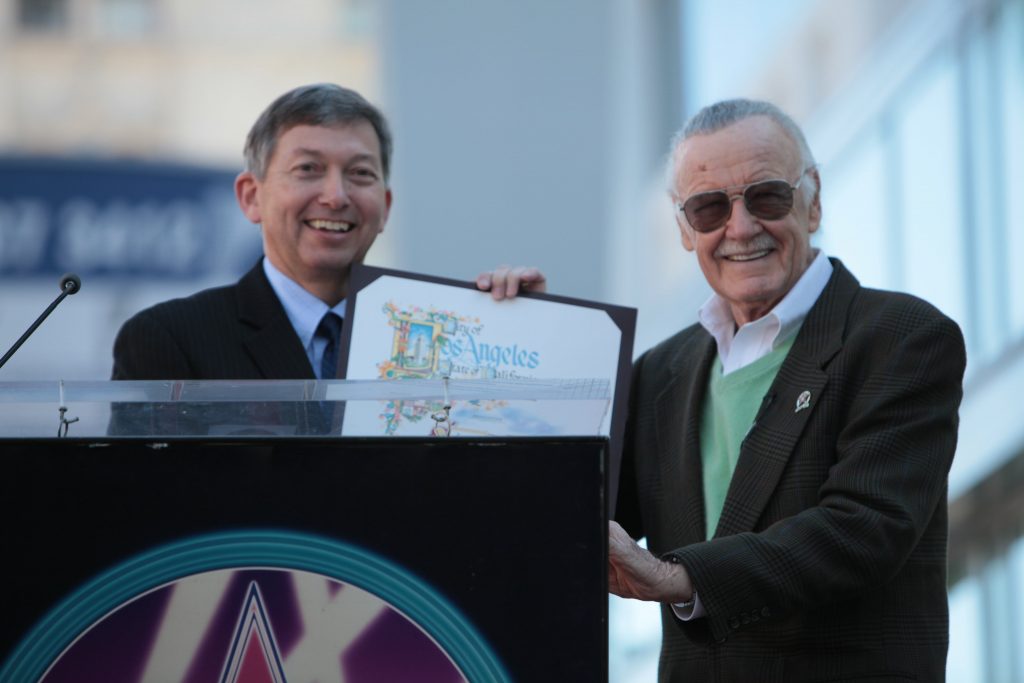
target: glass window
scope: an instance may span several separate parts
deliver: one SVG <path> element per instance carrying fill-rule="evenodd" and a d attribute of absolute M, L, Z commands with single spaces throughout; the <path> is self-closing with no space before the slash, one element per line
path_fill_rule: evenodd
<path fill-rule="evenodd" d="M 981 640 L 983 613 L 982 592 L 977 578 L 967 577 L 955 585 L 949 593 L 950 633 L 950 642 L 947 660 L 947 680 L 951 682 L 956 681 L 984 681 L 984 649 Z"/>
<path fill-rule="evenodd" d="M 660 606 L 656 603 L 625 599 L 609 595 L 609 681 L 620 683 L 642 683 L 656 680 L 661 638 Z"/>
<path fill-rule="evenodd" d="M 380 6 L 372 0 L 347 0 L 343 2 L 339 2 L 337 7 L 340 32 L 346 39 L 372 41 L 380 34 Z"/>
<path fill-rule="evenodd" d="M 155 24 L 154 8 L 152 0 L 103 0 L 95 6 L 96 13 L 94 17 L 97 34 L 104 37 L 127 38 L 147 35 L 153 31 Z"/>
<path fill-rule="evenodd" d="M 680 0 L 682 25 L 682 59 L 684 99 L 689 105 L 687 115 L 695 113 L 699 108 L 722 99 L 740 96 L 750 96 L 758 86 L 753 80 L 764 73 L 763 62 L 771 56 L 781 54 L 785 40 L 821 0 L 773 0 L 769 3 L 754 3 L 749 0 Z M 771 47 L 765 45 L 765 36 L 774 36 L 775 42 Z M 723 39 L 728 40 L 728 50 L 723 52 Z"/>
<path fill-rule="evenodd" d="M 18 21 L 20 26 L 25 29 L 41 31 L 52 31 L 64 29 L 68 24 L 68 0 L 18 0 Z"/>
<path fill-rule="evenodd" d="M 1004 187 L 1001 182 L 1000 113 L 998 109 L 999 95 L 995 88 L 994 47 L 990 31 L 975 32 L 969 39 L 965 55 L 965 80 L 968 123 L 969 184 L 966 195 L 970 204 L 967 230 L 971 242 L 973 293 L 971 310 L 973 333 L 973 362 L 983 365 L 992 360 L 1006 343 L 1007 327 L 1004 317 L 1007 306 L 1006 276 L 1004 254 Z"/>
<path fill-rule="evenodd" d="M 901 213 L 904 241 L 902 270 L 905 289 L 935 305 L 959 323 L 967 334 L 967 290 L 961 176 L 959 99 L 957 89 L 957 65 L 950 57 L 942 56 L 928 65 L 915 82 L 908 84 L 907 95 L 896 113 L 897 142 L 901 163 L 899 185 L 902 192 Z"/>
<path fill-rule="evenodd" d="M 1019 537 L 1011 548 L 1009 555 L 1009 585 L 1012 592 L 1010 598 L 1011 604 L 1010 613 L 1014 620 L 1011 624 L 1010 642 L 1016 644 L 1024 643 L 1024 537 Z M 1015 646 L 1011 648 L 1014 659 L 1015 673 L 1017 680 L 1024 680 L 1024 647 Z"/>
<path fill-rule="evenodd" d="M 899 286 L 890 279 L 890 262 L 893 257 L 892 242 L 896 233 L 887 207 L 885 150 L 877 127 L 872 126 L 869 131 L 855 140 L 846 153 L 827 166 L 821 168 L 823 213 L 822 226 L 815 238 L 828 255 L 839 257 L 865 287 L 893 288 Z"/>
<path fill-rule="evenodd" d="M 1008 556 L 1000 554 L 990 558 L 981 573 L 981 579 L 984 596 L 984 621 L 982 632 L 987 652 L 985 660 L 987 664 L 985 680 L 991 683 L 1016 683 L 1012 673 L 1012 655 L 1014 648 L 1011 625 L 1012 620 L 1011 607 L 1012 587 L 1010 583 Z"/>
<path fill-rule="evenodd" d="M 1000 91 L 1002 95 L 1003 154 L 1004 168 L 1003 172 L 1005 231 L 1006 244 L 1002 252 L 1007 260 L 1005 269 L 1009 280 L 1006 284 L 1009 300 L 1004 322 L 1017 339 L 1024 335 L 1024 270 L 1019 263 L 1024 251 L 1024 1 L 1018 0 L 1008 4 L 999 24 Z"/>

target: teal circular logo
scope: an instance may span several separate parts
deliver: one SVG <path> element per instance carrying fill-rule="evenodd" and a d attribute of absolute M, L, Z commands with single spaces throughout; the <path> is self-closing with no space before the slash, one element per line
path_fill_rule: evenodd
<path fill-rule="evenodd" d="M 53 683 L 92 680 L 108 683 L 140 683 L 145 680 L 234 683 L 330 680 L 494 681 L 498 683 L 510 680 L 499 659 L 469 621 L 437 591 L 408 571 L 368 551 L 340 541 L 303 533 L 266 530 L 222 532 L 175 542 L 138 555 L 92 579 L 61 602 L 33 628 L 0 669 L 0 681 Z"/>

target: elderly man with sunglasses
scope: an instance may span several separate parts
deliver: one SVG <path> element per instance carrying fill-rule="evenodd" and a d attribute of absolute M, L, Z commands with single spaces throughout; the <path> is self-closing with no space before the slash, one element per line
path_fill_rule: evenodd
<path fill-rule="evenodd" d="M 863 288 L 843 264 L 811 246 L 809 236 L 819 228 L 821 180 L 802 132 L 788 116 L 769 103 L 733 99 L 698 111 L 672 143 L 671 190 L 684 247 L 694 253 L 715 295 L 701 308 L 698 322 L 645 353 L 636 363 L 617 515 L 609 530 L 609 585 L 615 595 L 662 603 L 663 637 L 658 680 L 765 682 L 944 680 L 948 642 L 946 481 L 955 448 L 965 355 L 960 328 L 930 304 L 908 295 Z M 649 552 L 632 541 L 646 536 Z"/>

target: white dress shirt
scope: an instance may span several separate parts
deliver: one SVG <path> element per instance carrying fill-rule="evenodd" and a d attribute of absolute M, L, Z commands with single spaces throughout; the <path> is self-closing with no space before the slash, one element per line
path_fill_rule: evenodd
<path fill-rule="evenodd" d="M 768 314 L 737 329 L 728 303 L 716 293 L 698 310 L 699 323 L 715 338 L 724 376 L 746 366 L 765 356 L 796 333 L 810 309 L 817 300 L 831 276 L 833 269 L 825 254 L 816 249 L 816 256 L 808 268 L 785 296 Z"/>
<path fill-rule="evenodd" d="M 319 377 L 322 359 L 328 341 L 321 337 L 316 337 L 315 332 L 325 313 L 331 311 L 344 318 L 346 303 L 344 299 L 332 308 L 272 265 L 268 258 L 263 257 L 263 268 L 272 288 L 283 307 L 305 350 L 315 374 Z"/>

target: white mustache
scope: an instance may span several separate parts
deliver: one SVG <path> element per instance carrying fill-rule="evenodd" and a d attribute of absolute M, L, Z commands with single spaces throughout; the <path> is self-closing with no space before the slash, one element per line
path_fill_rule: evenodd
<path fill-rule="evenodd" d="M 777 242 L 769 233 L 761 233 L 747 242 L 724 242 L 716 249 L 715 254 L 716 257 L 724 258 L 740 254 L 747 254 L 760 251 L 775 249 L 777 246 Z"/>

